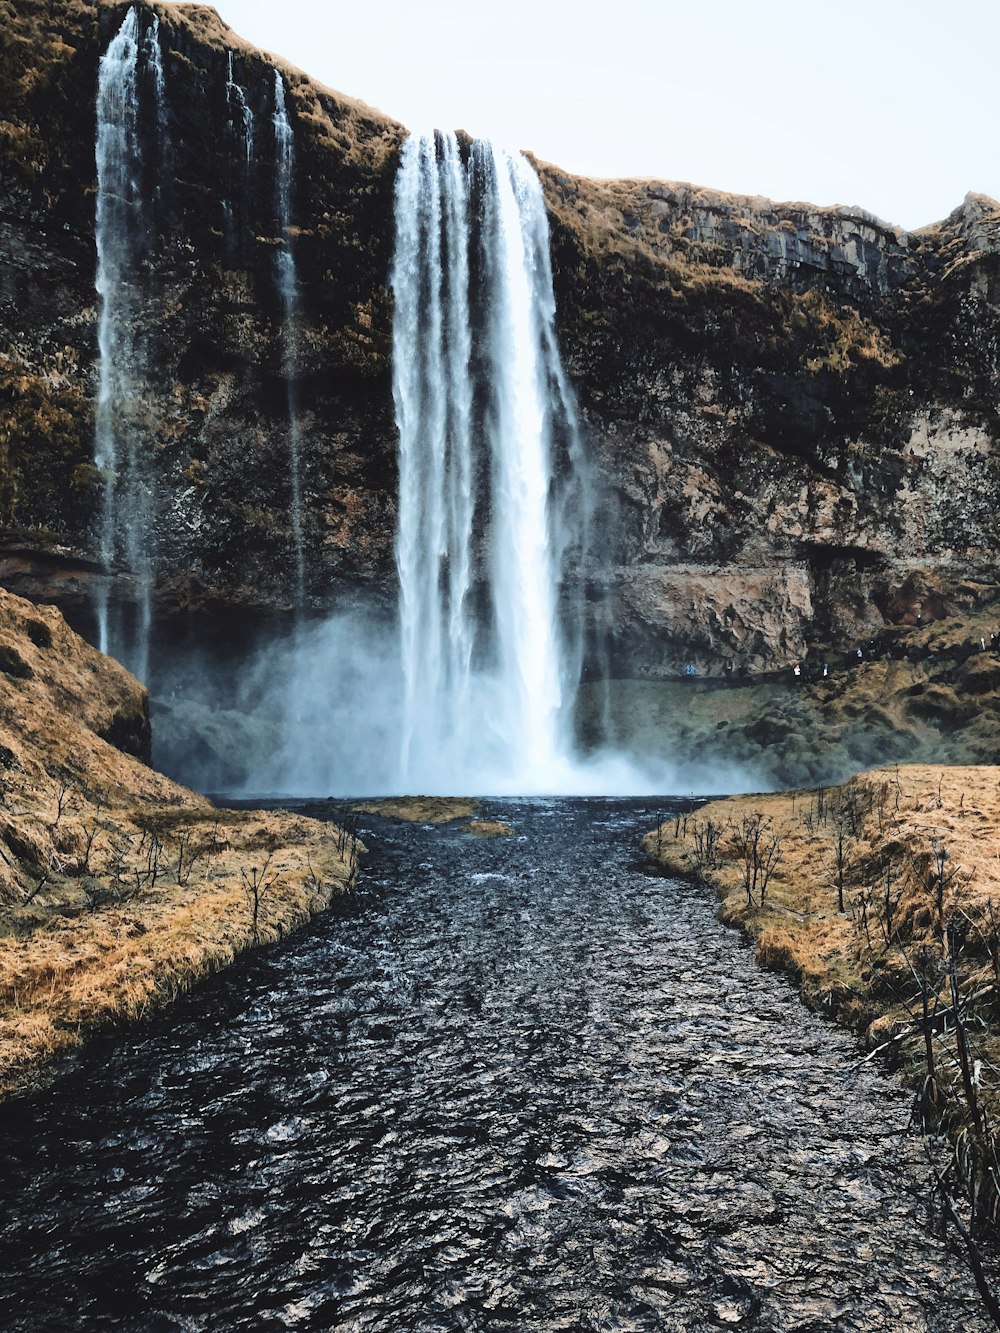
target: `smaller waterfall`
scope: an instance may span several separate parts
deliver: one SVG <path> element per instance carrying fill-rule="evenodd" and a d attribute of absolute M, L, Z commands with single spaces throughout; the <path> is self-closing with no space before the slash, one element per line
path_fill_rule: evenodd
<path fill-rule="evenodd" d="M 233 52 L 228 50 L 226 77 L 227 135 L 232 152 L 226 154 L 229 167 L 228 196 L 221 200 L 228 246 L 233 260 L 244 250 L 247 238 L 251 231 L 251 196 L 253 177 L 254 135 L 254 115 L 243 89 L 235 79 Z"/>
<path fill-rule="evenodd" d="M 114 654 L 142 679 L 148 675 L 155 554 L 154 520 L 155 508 L 154 479 L 141 423 L 144 386 L 143 347 L 138 330 L 142 311 L 141 268 L 148 242 L 140 138 L 140 73 L 148 71 L 153 80 L 157 128 L 164 118 L 163 75 L 156 19 L 141 39 L 138 8 L 131 7 L 99 63 L 96 148 L 97 187 L 96 220 L 99 377 L 95 421 L 95 464 L 103 479 L 99 543 L 104 575 L 97 596 L 98 637 L 101 650 Z M 133 581 L 136 610 L 132 628 L 121 611 L 113 614 L 110 599 L 111 574 L 122 565 Z"/>
<path fill-rule="evenodd" d="M 234 80 L 233 54 L 230 50 L 227 54 L 227 80 L 226 85 L 227 101 L 231 111 L 239 118 L 239 127 L 244 144 L 246 177 L 249 178 L 252 166 L 254 139 L 254 126 L 253 115 L 243 90 Z"/>
<path fill-rule="evenodd" d="M 147 67 L 153 81 L 157 125 L 160 130 L 165 126 L 166 112 L 165 78 L 159 41 L 159 18 L 154 14 L 144 40 L 143 49 Z"/>
<path fill-rule="evenodd" d="M 559 358 L 545 205 L 537 178 L 525 159 L 477 140 L 464 164 L 454 134 L 413 136 L 404 144 L 396 191 L 396 248 L 391 281 L 394 298 L 394 396 L 399 434 L 400 504 L 397 544 L 405 693 L 401 782 L 429 789 L 486 782 L 528 791 L 564 789 L 571 745 L 569 719 L 580 668 L 579 644 L 565 631 L 561 592 L 564 558 L 583 543 L 587 506 L 580 501 L 582 453 L 573 398 Z"/>
<path fill-rule="evenodd" d="M 294 136 L 287 112 L 284 82 L 276 69 L 274 83 L 275 193 L 276 215 L 283 242 L 277 256 L 277 283 L 282 305 L 282 369 L 287 388 L 289 430 L 290 516 L 296 564 L 295 606 L 300 618 L 305 604 L 305 570 L 301 475 L 301 434 L 297 391 L 299 290 L 292 232 L 292 199 L 294 160 Z"/>

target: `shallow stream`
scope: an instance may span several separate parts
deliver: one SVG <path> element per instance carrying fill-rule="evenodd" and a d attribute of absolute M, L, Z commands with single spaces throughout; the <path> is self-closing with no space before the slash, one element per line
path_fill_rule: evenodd
<path fill-rule="evenodd" d="M 372 850 L 357 894 L 283 945 L 242 961 L 142 1029 L 95 1043 L 53 1092 L 0 1114 L 0 1329 L 170 1330 L 303 1329 L 413 1333 L 473 1330 L 886 1330 L 986 1330 L 971 1278 L 930 1227 L 926 1166 L 919 1140 L 908 1131 L 909 1100 L 886 1074 L 861 1062 L 852 1039 L 803 1009 L 784 980 L 757 970 L 746 944 L 719 923 L 705 893 L 655 874 L 636 849 L 655 812 L 642 802 L 555 800 L 490 806 L 516 826 L 516 836 L 480 841 L 452 828 L 426 829 L 365 817 L 361 831 Z"/>

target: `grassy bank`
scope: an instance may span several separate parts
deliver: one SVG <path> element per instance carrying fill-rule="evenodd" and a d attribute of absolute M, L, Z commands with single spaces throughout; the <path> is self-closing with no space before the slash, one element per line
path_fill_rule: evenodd
<path fill-rule="evenodd" d="M 135 1019 L 231 961 L 241 950 L 276 939 L 307 919 L 354 880 L 357 844 L 329 825 L 281 812 L 226 812 L 153 771 L 142 759 L 149 742 L 145 691 L 125 670 L 78 639 L 54 608 L 36 607 L 0 590 L 0 1096 L 31 1087 L 50 1076 L 54 1058 L 78 1045 L 95 1029 L 112 1022 Z"/>
<path fill-rule="evenodd" d="M 839 786 L 716 801 L 689 815 L 667 819 L 644 839 L 645 850 L 674 872 L 702 878 L 719 892 L 722 917 L 752 937 L 760 963 L 787 972 L 808 1004 L 855 1028 L 870 1048 L 889 1056 L 920 1091 L 926 1112 L 953 1132 L 957 1173 L 971 1192 L 972 1217 L 980 1225 L 1000 1212 L 1000 1158 L 995 1127 L 1000 1121 L 1000 771 L 992 766 L 949 767 L 907 766 L 866 772 Z"/>
<path fill-rule="evenodd" d="M 276 940 L 328 905 L 353 874 L 353 848 L 338 846 L 337 830 L 280 813 L 240 818 L 227 811 L 202 819 L 179 818 L 176 809 L 146 810 L 135 821 L 117 814 L 102 821 L 104 848 L 79 896 L 64 887 L 4 912 L 0 942 L 0 1097 L 46 1079 L 53 1058 L 80 1044 L 92 1030 L 110 1023 L 134 1020 L 177 996 L 207 974 L 227 965 L 244 949 Z M 123 877 L 117 861 L 123 841 L 130 843 L 131 859 Z M 154 880 L 148 867 L 160 863 Z"/>
<path fill-rule="evenodd" d="M 409 822 L 431 825 L 456 824 L 460 831 L 471 836 L 483 838 L 512 836 L 514 828 L 508 821 L 477 818 L 481 803 L 467 798 L 418 796 L 372 800 L 352 807 L 354 811 Z"/>

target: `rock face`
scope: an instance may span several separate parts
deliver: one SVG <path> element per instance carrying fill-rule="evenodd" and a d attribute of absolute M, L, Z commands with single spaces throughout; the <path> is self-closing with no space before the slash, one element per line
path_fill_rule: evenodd
<path fill-rule="evenodd" d="M 1000 478 L 997 433 L 1000 396 L 1000 207 L 974 194 L 941 225 L 908 235 L 860 212 L 726 196 L 691 187 L 633 182 L 582 182 L 542 168 L 553 215 L 563 339 L 609 489 L 616 497 L 618 603 L 611 617 L 627 658 L 644 672 L 673 672 L 684 655 L 712 675 L 731 662 L 757 671 L 804 656 L 808 647 L 864 641 L 885 627 L 939 614 L 921 592 L 928 576 L 945 588 L 965 577 L 991 587 L 998 576 L 993 531 Z"/>
<path fill-rule="evenodd" d="M 215 602 L 256 607 L 287 606 L 294 574 L 288 466 L 288 414 L 275 258 L 281 236 L 275 203 L 274 62 L 242 43 L 208 8 L 161 6 L 140 11 L 144 34 L 158 13 L 167 109 L 165 133 L 148 116 L 139 119 L 146 211 L 151 223 L 141 275 L 141 340 L 148 372 L 135 415 L 156 449 L 158 592 L 163 608 L 185 609 Z M 94 105 L 99 55 L 121 24 L 127 5 L 28 2 L 2 6 L 7 42 L 0 60 L 2 182 L 0 395 L 6 423 L 0 435 L 0 516 L 7 540 L 0 576 L 16 590 L 56 597 L 71 610 L 86 610 L 97 564 L 100 479 L 92 466 L 97 356 L 94 229 L 94 120 L 78 110 Z M 317 605 L 355 585 L 384 585 L 392 563 L 394 439 L 389 381 L 390 311 L 385 282 L 391 257 L 393 175 L 402 127 L 281 67 L 296 141 L 292 219 L 302 318 L 296 370 L 302 423 L 310 592 Z M 247 182 L 227 91 L 228 53 L 254 122 L 254 150 Z"/>
<path fill-rule="evenodd" d="M 586 181 L 538 164 L 550 211 L 561 342 L 588 429 L 603 540 L 585 572 L 595 621 L 609 639 L 613 671 L 622 676 L 673 676 L 690 663 L 702 674 L 768 669 L 953 610 L 958 585 L 990 597 L 998 579 L 993 533 L 1000 491 L 1000 205 L 973 194 L 942 224 L 907 234 L 861 211 L 730 196 L 681 184 Z M 142 279 L 148 378 L 136 408 L 157 455 L 157 603 L 162 614 L 225 609 L 253 619 L 291 605 L 296 574 L 290 507 L 287 404 L 275 263 L 273 60 L 241 42 L 208 7 L 154 5 L 140 8 L 144 33 L 158 15 L 167 108 L 165 133 L 140 125 L 152 218 Z M 127 7 L 81 0 L 0 0 L 5 39 L 0 56 L 0 582 L 27 595 L 54 600 L 86 626 L 98 553 L 99 480 L 92 463 L 96 379 L 93 118 L 98 61 Z M 297 154 L 292 207 L 302 317 L 295 385 L 300 411 L 308 602 L 317 611 L 363 596 L 394 605 L 395 443 L 390 383 L 391 308 L 386 285 L 393 242 L 393 181 L 404 128 L 282 66 Z M 256 126 L 249 189 L 244 179 L 226 86 L 229 57 Z M 115 595 L 131 595 L 125 572 Z"/>

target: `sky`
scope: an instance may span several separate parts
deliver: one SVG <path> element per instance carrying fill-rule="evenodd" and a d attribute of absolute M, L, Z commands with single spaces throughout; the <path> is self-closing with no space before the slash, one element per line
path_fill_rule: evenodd
<path fill-rule="evenodd" d="M 376 106 L 412 129 L 459 128 L 533 153 L 574 173 L 595 176 L 640 176 L 687 181 L 728 191 L 825 204 L 858 205 L 910 230 L 946 217 L 970 189 L 1000 198 L 1000 150 L 996 63 L 1000 40 L 1000 0 L 717 0 L 603 0 L 500 0 L 351 0 L 214 0 L 221 17 L 245 39 L 283 57 L 329 86 Z"/>

